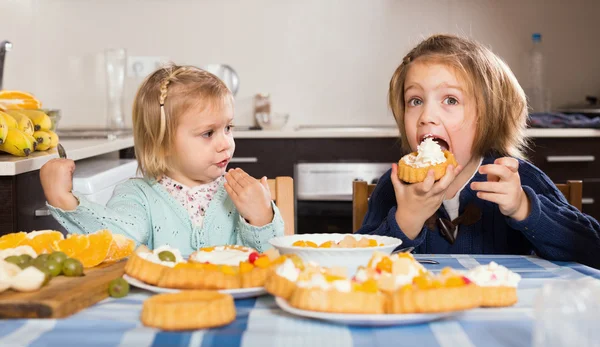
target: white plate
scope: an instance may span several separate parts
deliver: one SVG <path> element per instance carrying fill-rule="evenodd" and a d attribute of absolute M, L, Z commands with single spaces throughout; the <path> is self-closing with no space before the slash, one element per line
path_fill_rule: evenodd
<path fill-rule="evenodd" d="M 224 290 L 218 290 L 219 292 L 232 295 L 233 299 L 241 299 L 255 297 L 263 295 L 267 293 L 264 287 L 255 287 L 251 288 L 230 289 Z M 178 289 L 164 288 L 151 285 L 124 274 L 123 277 L 130 285 L 150 291 L 157 293 L 174 293 L 182 291 Z"/>
<path fill-rule="evenodd" d="M 276 237 L 269 240 L 269 243 L 277 249 L 282 254 L 296 254 L 306 262 L 312 261 L 324 267 L 342 266 L 347 268 L 349 274 L 354 274 L 359 266 L 365 266 L 371 258 L 374 251 L 377 251 L 389 254 L 395 249 L 403 243 L 400 239 L 386 236 L 372 235 L 344 234 L 328 234 L 300 234 Z M 383 244 L 383 246 L 352 248 L 317 248 L 292 246 L 293 243 L 300 240 L 311 241 L 319 245 L 327 241 L 340 241 L 347 236 L 351 236 L 357 238 L 365 237 L 376 240 L 379 244 Z"/>
<path fill-rule="evenodd" d="M 462 311 L 447 312 L 443 313 L 421 314 L 352 314 L 332 313 L 312 311 L 303 310 L 295 308 L 288 304 L 286 300 L 276 297 L 275 300 L 278 306 L 283 310 L 294 315 L 348 325 L 363 326 L 384 326 L 405 325 L 425 323 L 449 317 L 462 313 Z"/>

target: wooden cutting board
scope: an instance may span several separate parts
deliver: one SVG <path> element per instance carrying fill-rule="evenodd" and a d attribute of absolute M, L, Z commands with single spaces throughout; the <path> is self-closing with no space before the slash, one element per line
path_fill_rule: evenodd
<path fill-rule="evenodd" d="M 108 285 L 110 281 L 123 275 L 126 259 L 115 263 L 98 266 L 84 271 L 85 275 L 81 277 L 69 277 L 61 276 L 53 278 L 47 285 L 34 292 L 19 292 L 8 290 L 0 294 L 0 318 L 61 318 L 69 316 L 108 297 Z"/>

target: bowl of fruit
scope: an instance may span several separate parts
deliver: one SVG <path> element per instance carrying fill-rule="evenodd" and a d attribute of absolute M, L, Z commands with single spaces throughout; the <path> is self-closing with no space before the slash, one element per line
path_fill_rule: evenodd
<path fill-rule="evenodd" d="M 387 236 L 371 235 L 341 234 L 299 234 L 272 238 L 268 242 L 282 254 L 295 254 L 302 258 L 305 262 L 314 262 L 321 266 L 330 267 L 346 267 L 349 273 L 354 273 L 359 266 L 367 264 L 375 251 L 381 252 L 389 254 L 395 249 L 399 247 L 403 242 L 399 239 Z"/>

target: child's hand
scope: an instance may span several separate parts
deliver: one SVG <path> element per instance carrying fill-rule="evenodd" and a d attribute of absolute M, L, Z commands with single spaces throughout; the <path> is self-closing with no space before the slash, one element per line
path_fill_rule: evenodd
<path fill-rule="evenodd" d="M 76 209 L 78 205 L 78 201 L 72 193 L 73 184 L 72 183 L 73 174 L 75 170 L 75 164 L 73 160 L 67 159 L 53 159 L 44 164 L 40 170 L 40 179 L 44 193 L 49 204 L 53 206 L 67 211 Z"/>
<path fill-rule="evenodd" d="M 431 216 L 438 210 L 444 199 L 445 193 L 449 186 L 456 177 L 462 168 L 459 166 L 455 168 L 451 165 L 448 166 L 445 174 L 439 181 L 435 182 L 434 173 L 431 169 L 425 179 L 422 183 L 406 184 L 399 180 L 397 170 L 397 164 L 392 165 L 391 179 L 394 187 L 397 203 L 396 221 L 406 236 L 411 239 L 416 238 L 422 229 L 425 222 Z"/>
<path fill-rule="evenodd" d="M 479 172 L 487 175 L 488 182 L 474 182 L 470 184 L 472 189 L 478 191 L 477 196 L 482 199 L 498 204 L 502 214 L 518 221 L 524 220 L 529 215 L 530 205 L 529 199 L 522 188 L 518 171 L 519 164 L 516 159 L 508 157 L 495 159 L 494 164 L 484 165 L 480 167 Z"/>
<path fill-rule="evenodd" d="M 272 221 L 274 214 L 271 204 L 271 196 L 266 177 L 263 177 L 260 181 L 250 176 L 240 168 L 231 169 L 224 175 L 227 182 L 223 185 L 239 212 L 241 216 L 247 220 L 249 224 L 256 226 L 264 226 Z"/>

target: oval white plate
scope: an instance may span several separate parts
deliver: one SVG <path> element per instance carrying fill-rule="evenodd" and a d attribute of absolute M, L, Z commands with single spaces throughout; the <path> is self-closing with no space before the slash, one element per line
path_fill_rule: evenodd
<path fill-rule="evenodd" d="M 324 267 L 342 266 L 347 268 L 349 274 L 353 274 L 359 266 L 366 266 L 374 251 L 377 251 L 389 254 L 395 249 L 402 244 L 401 240 L 393 237 L 374 235 L 342 234 L 298 234 L 292 235 L 276 237 L 269 240 L 269 243 L 277 249 L 282 254 L 296 254 L 306 262 L 312 261 Z M 353 248 L 317 248 L 292 246 L 293 243 L 300 240 L 311 241 L 319 245 L 327 241 L 340 241 L 347 236 L 352 236 L 356 238 L 366 237 L 370 239 L 374 239 L 384 246 Z"/>
<path fill-rule="evenodd" d="M 352 314 L 332 313 L 312 311 L 303 310 L 295 308 L 288 304 L 287 301 L 277 296 L 275 300 L 277 304 L 282 310 L 295 315 L 310 318 L 328 321 L 341 324 L 360 326 L 385 326 L 404 325 L 425 323 L 449 317 L 462 313 L 462 311 L 447 312 L 443 313 L 421 314 Z"/>
<path fill-rule="evenodd" d="M 230 289 L 224 290 L 218 290 L 219 292 L 232 295 L 233 299 L 239 299 L 255 297 L 263 295 L 267 293 L 264 287 L 255 287 L 251 288 Z M 164 288 L 151 285 L 124 274 L 123 277 L 130 285 L 150 291 L 157 293 L 174 293 L 182 291 L 178 289 Z"/>

